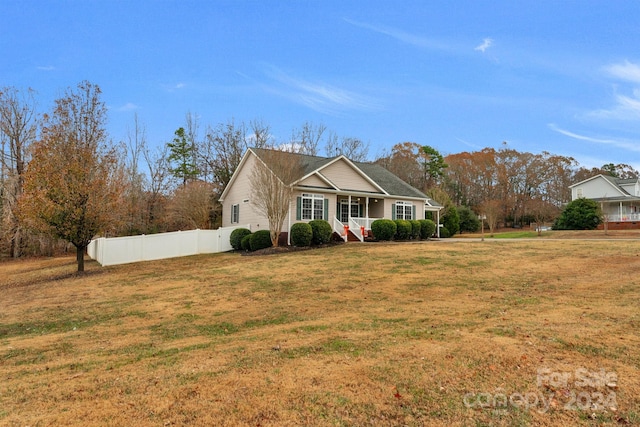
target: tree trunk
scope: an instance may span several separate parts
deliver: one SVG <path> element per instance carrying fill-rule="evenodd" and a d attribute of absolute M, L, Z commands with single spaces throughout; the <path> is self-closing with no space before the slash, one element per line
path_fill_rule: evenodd
<path fill-rule="evenodd" d="M 85 253 L 86 246 L 78 246 L 76 247 L 77 267 L 77 271 L 80 272 L 84 272 L 84 251 Z"/>

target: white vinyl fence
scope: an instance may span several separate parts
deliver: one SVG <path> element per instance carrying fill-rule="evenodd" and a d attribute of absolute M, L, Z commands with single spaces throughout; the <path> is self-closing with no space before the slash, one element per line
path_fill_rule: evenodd
<path fill-rule="evenodd" d="M 145 235 L 111 238 L 100 238 L 92 240 L 87 249 L 88 255 L 103 266 L 122 264 L 201 254 L 224 252 L 232 250 L 230 243 L 230 233 L 237 228 L 250 228 L 250 225 L 220 228 L 216 230 L 195 230 Z"/>

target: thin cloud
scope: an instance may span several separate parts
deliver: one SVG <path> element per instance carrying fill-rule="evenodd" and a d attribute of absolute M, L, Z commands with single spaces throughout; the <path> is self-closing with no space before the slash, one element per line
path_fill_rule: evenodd
<path fill-rule="evenodd" d="M 123 112 L 136 110 L 139 108 L 136 104 L 129 102 L 128 102 L 122 106 L 117 108 L 116 110 L 119 111 Z"/>
<path fill-rule="evenodd" d="M 450 50 L 450 46 L 444 43 L 424 37 L 411 34 L 401 30 L 389 27 L 369 24 L 352 20 L 347 18 L 343 18 L 344 21 L 354 26 L 370 30 L 391 37 L 404 43 L 419 47 L 440 50 Z"/>
<path fill-rule="evenodd" d="M 483 53 L 490 47 L 493 45 L 493 39 L 489 38 L 484 38 L 482 44 L 481 44 L 474 48 L 474 50 L 479 51 Z"/>
<path fill-rule="evenodd" d="M 380 108 L 374 100 L 366 96 L 322 82 L 314 82 L 292 76 L 274 67 L 270 67 L 267 71 L 267 75 L 278 85 L 271 85 L 267 89 L 295 102 L 306 106 L 316 111 L 324 113 L 334 114 L 342 110 L 372 110 Z"/>
<path fill-rule="evenodd" d="M 636 120 L 640 119 L 640 89 L 635 89 L 632 96 L 623 95 L 619 94 L 615 96 L 615 105 L 609 109 L 601 109 L 590 112 L 588 116 L 601 119 L 627 120 Z"/>
<path fill-rule="evenodd" d="M 640 83 L 640 65 L 635 64 L 628 61 L 624 61 L 626 62 L 618 64 L 613 64 L 605 67 L 605 71 L 610 75 L 616 78 L 636 83 Z"/>
<path fill-rule="evenodd" d="M 38 69 L 36 70 L 45 71 L 52 71 L 56 69 L 54 66 L 48 65 L 50 66 L 41 66 L 35 67 Z"/>
<path fill-rule="evenodd" d="M 629 151 L 640 152 L 640 143 L 622 139 L 596 138 L 578 134 L 561 128 L 552 123 L 547 125 L 551 130 L 574 139 L 600 144 L 607 145 L 612 145 Z"/>

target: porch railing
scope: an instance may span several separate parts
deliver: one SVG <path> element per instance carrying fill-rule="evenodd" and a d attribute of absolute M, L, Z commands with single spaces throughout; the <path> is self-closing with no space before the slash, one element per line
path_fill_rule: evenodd
<path fill-rule="evenodd" d="M 357 224 L 357 228 L 364 226 L 365 230 L 371 230 L 371 223 L 380 218 L 364 218 L 352 217 L 351 220 L 355 222 Z"/>
<path fill-rule="evenodd" d="M 346 243 L 348 237 L 345 231 L 345 228 L 343 223 L 335 217 L 334 216 L 333 227 L 333 231 L 339 234 L 343 239 Z"/>
<path fill-rule="evenodd" d="M 608 214 L 606 217 L 609 223 L 610 222 L 623 222 L 640 221 L 640 213 L 631 213 L 627 214 Z"/>
<path fill-rule="evenodd" d="M 356 220 L 355 222 L 355 218 L 350 218 L 349 224 L 350 230 L 362 243 L 364 241 L 364 237 L 361 226 Z"/>

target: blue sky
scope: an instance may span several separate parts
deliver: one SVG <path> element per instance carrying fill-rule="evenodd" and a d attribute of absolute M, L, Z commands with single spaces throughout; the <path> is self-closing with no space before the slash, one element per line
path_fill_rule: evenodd
<path fill-rule="evenodd" d="M 510 148 L 537 153 L 544 151 L 575 157 L 582 166 L 593 167 L 608 163 L 628 163 L 640 170 L 640 3 L 633 1 L 365 1 L 141 1 L 28 1 L 6 0 L 0 2 L 0 85 L 36 89 L 41 110 L 48 110 L 65 89 L 85 79 L 100 86 L 109 109 L 109 134 L 115 140 L 124 140 L 136 114 L 146 127 L 149 142 L 155 146 L 171 140 L 176 129 L 184 124 L 187 111 L 199 116 L 202 126 L 259 119 L 270 125 L 274 137 L 283 142 L 306 121 L 323 125 L 343 137 L 357 137 L 369 143 L 372 158 L 399 142 L 410 141 L 433 146 L 444 154 L 501 146 L 505 140 Z"/>

